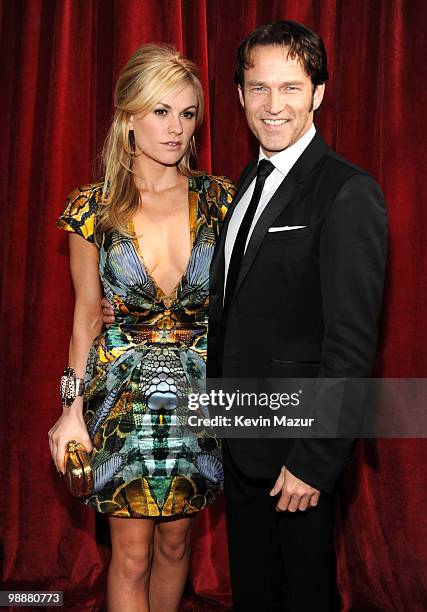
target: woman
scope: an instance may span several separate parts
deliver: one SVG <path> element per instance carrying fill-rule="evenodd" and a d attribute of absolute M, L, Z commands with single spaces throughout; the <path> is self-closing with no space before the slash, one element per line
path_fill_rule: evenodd
<path fill-rule="evenodd" d="M 189 568 L 189 538 L 193 516 L 213 501 L 223 485 L 219 441 L 203 432 L 193 433 L 185 426 L 187 410 L 184 393 L 189 384 L 198 386 L 205 376 L 209 265 L 223 216 L 234 192 L 230 181 L 190 170 L 189 159 L 194 151 L 194 132 L 203 117 L 203 92 L 193 64 L 172 48 L 147 45 L 135 52 L 118 79 L 115 96 L 115 114 L 104 148 L 105 182 L 79 187 L 69 195 L 67 206 L 56 225 L 70 233 L 70 264 L 76 299 L 68 362 L 78 378 L 84 378 L 84 397 L 77 396 L 48 433 L 52 456 L 58 471 L 64 471 L 64 448 L 69 439 L 77 439 L 91 451 L 96 490 L 84 502 L 108 517 L 112 544 L 112 557 L 108 574 L 107 604 L 110 611 L 129 609 L 167 612 L 177 610 Z M 114 308 L 115 322 L 103 334 L 100 302 L 103 291 Z"/>

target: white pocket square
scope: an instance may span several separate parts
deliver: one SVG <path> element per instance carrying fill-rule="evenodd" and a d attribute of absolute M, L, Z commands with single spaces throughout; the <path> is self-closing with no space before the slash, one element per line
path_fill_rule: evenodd
<path fill-rule="evenodd" d="M 296 230 L 301 229 L 306 227 L 308 226 L 300 225 L 298 226 L 290 226 L 274 227 L 270 227 L 268 231 L 271 232 L 287 231 L 292 230 Z"/>

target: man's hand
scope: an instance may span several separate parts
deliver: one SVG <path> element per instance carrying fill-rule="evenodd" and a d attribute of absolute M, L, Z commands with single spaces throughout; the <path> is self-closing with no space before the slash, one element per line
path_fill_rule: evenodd
<path fill-rule="evenodd" d="M 310 506 L 313 507 L 317 505 L 320 495 L 320 491 L 307 484 L 295 476 L 283 466 L 274 486 L 270 493 L 271 497 L 281 493 L 280 498 L 276 506 L 276 511 L 283 511 L 287 510 L 294 513 L 298 509 L 304 511 Z"/>
<path fill-rule="evenodd" d="M 101 301 L 103 316 L 103 320 L 106 325 L 113 323 L 114 323 L 114 311 L 107 299 L 104 297 Z"/>

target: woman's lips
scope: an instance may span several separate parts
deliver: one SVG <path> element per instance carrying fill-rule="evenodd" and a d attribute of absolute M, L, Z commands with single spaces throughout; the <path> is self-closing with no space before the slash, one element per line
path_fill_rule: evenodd
<path fill-rule="evenodd" d="M 180 147 L 181 146 L 181 142 L 179 141 L 167 141 L 169 142 L 165 142 L 161 143 L 162 145 L 172 149 L 176 149 Z"/>

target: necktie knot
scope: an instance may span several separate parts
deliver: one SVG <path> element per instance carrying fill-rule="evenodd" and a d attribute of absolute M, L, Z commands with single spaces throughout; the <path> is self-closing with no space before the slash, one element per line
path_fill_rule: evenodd
<path fill-rule="evenodd" d="M 271 173 L 274 170 L 275 166 L 267 159 L 262 159 L 258 164 L 257 173 L 257 177 L 259 177 L 265 180 Z"/>

